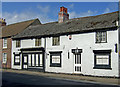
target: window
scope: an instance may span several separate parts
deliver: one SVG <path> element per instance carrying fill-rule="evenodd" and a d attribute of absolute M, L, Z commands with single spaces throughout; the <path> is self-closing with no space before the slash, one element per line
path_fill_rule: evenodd
<path fill-rule="evenodd" d="M 103 43 L 107 42 L 107 32 L 103 31 L 105 32 L 96 32 L 96 43 Z"/>
<path fill-rule="evenodd" d="M 111 69 L 111 50 L 95 50 L 93 51 L 94 53 L 94 69 Z"/>
<path fill-rule="evenodd" d="M 41 39 L 35 39 L 35 46 L 41 46 Z"/>
<path fill-rule="evenodd" d="M 17 54 L 13 53 L 14 55 L 14 65 L 20 65 L 20 54 Z"/>
<path fill-rule="evenodd" d="M 21 47 L 21 41 L 20 40 L 16 40 L 16 47 Z"/>
<path fill-rule="evenodd" d="M 53 37 L 52 45 L 55 46 L 56 45 L 60 45 L 60 37 Z"/>
<path fill-rule="evenodd" d="M 3 53 L 3 63 L 7 63 L 7 53 Z"/>
<path fill-rule="evenodd" d="M 3 39 L 3 48 L 7 48 L 7 39 Z"/>
<path fill-rule="evenodd" d="M 58 52 L 50 52 L 50 67 L 61 67 L 61 55 L 62 51 Z"/>

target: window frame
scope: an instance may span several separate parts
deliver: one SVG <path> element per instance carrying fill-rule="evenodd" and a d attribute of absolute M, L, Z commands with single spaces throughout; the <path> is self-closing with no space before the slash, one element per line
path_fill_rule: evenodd
<path fill-rule="evenodd" d="M 96 33 L 96 37 L 95 40 L 96 38 L 96 43 L 107 43 L 107 31 L 97 31 Z M 101 34 L 101 38 L 99 35 L 100 41 L 97 41 L 97 36 L 98 38 L 97 34 L 100 33 L 101 33 L 100 36 Z M 105 41 L 103 41 L 103 33 L 105 33 Z"/>
<path fill-rule="evenodd" d="M 55 36 L 55 37 L 52 37 L 52 46 L 59 46 L 60 45 L 60 36 Z M 58 39 L 57 42 L 55 41 L 56 38 Z M 55 43 L 56 42 L 56 43 Z"/>
<path fill-rule="evenodd" d="M 42 38 L 36 38 L 35 41 L 35 46 L 42 46 Z"/>
<path fill-rule="evenodd" d="M 111 66 L 111 50 L 93 50 L 94 56 L 94 65 L 93 69 L 112 69 Z M 98 55 L 108 55 L 109 57 L 108 62 L 109 60 L 109 64 L 105 64 L 107 65 L 103 64 L 97 64 L 97 61 L 96 56 Z"/>
<path fill-rule="evenodd" d="M 50 54 L 50 67 L 61 67 L 62 62 L 62 58 L 61 55 L 62 51 L 58 51 L 56 52 L 49 52 Z M 52 63 L 52 56 L 60 56 L 60 63 Z"/>
<path fill-rule="evenodd" d="M 8 63 L 7 62 L 7 53 L 3 53 L 2 62 L 4 64 Z M 4 54 L 6 54 L 6 60 L 4 55 Z M 5 58 L 6 61 L 4 61 Z"/>
<path fill-rule="evenodd" d="M 3 48 L 7 48 L 7 38 L 5 38 L 3 39 Z M 5 40 L 6 40 L 6 43 L 5 43 Z M 5 45 L 6 44 L 6 45 Z"/>
<path fill-rule="evenodd" d="M 22 47 L 21 46 L 21 40 L 16 40 L 16 48 Z"/>
<path fill-rule="evenodd" d="M 20 53 L 18 54 L 13 53 L 14 55 L 14 65 L 20 65 Z M 16 56 L 19 56 L 19 62 L 16 62 Z"/>

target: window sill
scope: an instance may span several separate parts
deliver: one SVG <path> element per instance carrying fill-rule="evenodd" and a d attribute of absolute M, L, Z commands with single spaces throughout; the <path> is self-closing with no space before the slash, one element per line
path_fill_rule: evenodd
<path fill-rule="evenodd" d="M 36 48 L 40 47 L 44 47 L 42 46 L 35 46 Z"/>
<path fill-rule="evenodd" d="M 14 65 L 20 65 L 20 63 L 14 63 Z"/>
<path fill-rule="evenodd" d="M 49 66 L 52 67 L 62 67 L 60 66 Z"/>
<path fill-rule="evenodd" d="M 61 65 L 50 65 L 50 67 L 61 67 Z"/>
<path fill-rule="evenodd" d="M 51 45 L 54 46 L 61 46 L 59 45 Z"/>
<path fill-rule="evenodd" d="M 110 67 L 102 67 L 98 66 L 100 67 L 93 67 L 93 69 L 101 69 L 112 70 L 112 68 Z"/>
<path fill-rule="evenodd" d="M 3 47 L 3 49 L 7 49 L 7 47 Z"/>
<path fill-rule="evenodd" d="M 3 64 L 7 64 L 7 62 L 5 63 L 1 63 Z"/>
<path fill-rule="evenodd" d="M 108 43 L 106 42 L 94 42 L 97 44 L 104 43 Z"/>
<path fill-rule="evenodd" d="M 20 47 L 15 47 L 18 48 L 22 48 Z"/>

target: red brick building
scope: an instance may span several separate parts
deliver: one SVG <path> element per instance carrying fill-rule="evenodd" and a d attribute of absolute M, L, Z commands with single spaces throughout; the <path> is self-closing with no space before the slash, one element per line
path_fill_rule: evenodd
<path fill-rule="evenodd" d="M 0 37 L 0 55 L 1 59 L 0 57 L 1 60 L 2 68 L 11 68 L 11 55 L 12 45 L 12 41 L 11 37 L 21 32 L 27 28 L 28 27 L 32 25 L 36 25 L 41 24 L 39 20 L 40 19 L 32 19 L 34 20 L 30 20 L 26 21 L 13 24 L 2 27 L 1 31 L 2 30 Z M 0 25 L 5 25 L 3 24 L 7 25 L 4 23 Z"/>

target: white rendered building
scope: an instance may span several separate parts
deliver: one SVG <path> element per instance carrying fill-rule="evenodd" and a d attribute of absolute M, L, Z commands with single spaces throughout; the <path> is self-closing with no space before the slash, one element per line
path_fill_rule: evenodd
<path fill-rule="evenodd" d="M 67 9 L 63 7 L 60 8 L 60 9 L 58 22 L 53 22 L 29 27 L 22 32 L 17 35 L 13 37 L 12 46 L 12 68 L 15 69 L 33 69 L 42 70 L 45 72 L 66 73 L 75 74 L 79 74 L 97 76 L 119 77 L 120 77 L 120 71 L 119 44 L 119 38 L 118 17 L 118 12 L 114 12 L 95 16 L 84 17 L 80 18 L 69 19 L 69 14 L 67 13 Z"/>

